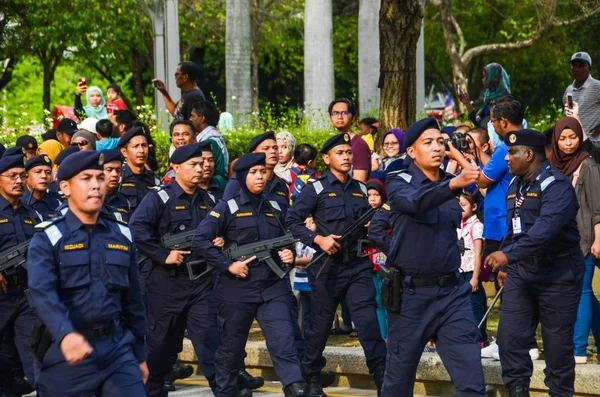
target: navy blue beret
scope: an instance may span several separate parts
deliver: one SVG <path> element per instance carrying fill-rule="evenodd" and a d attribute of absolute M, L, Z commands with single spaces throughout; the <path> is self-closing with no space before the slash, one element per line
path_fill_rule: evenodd
<path fill-rule="evenodd" d="M 173 164 L 180 164 L 192 158 L 197 157 L 202 157 L 203 147 L 202 143 L 194 143 L 190 144 L 181 146 L 174 151 L 170 158 L 170 162 Z"/>
<path fill-rule="evenodd" d="M 261 134 L 253 138 L 250 143 L 248 150 L 248 154 L 254 151 L 263 141 L 270 139 L 276 141 L 276 136 L 274 132 L 275 131 L 268 131 L 266 132 Z"/>
<path fill-rule="evenodd" d="M 52 167 L 52 162 L 50 158 L 46 155 L 38 155 L 40 156 L 35 156 L 31 158 L 27 159 L 25 167 L 27 172 L 28 170 L 37 166 L 47 166 Z"/>
<path fill-rule="evenodd" d="M 56 165 L 60 165 L 67 157 L 74 153 L 79 152 L 79 148 L 76 144 L 75 146 L 71 146 L 66 148 L 59 153 L 56 157 L 54 162 Z"/>
<path fill-rule="evenodd" d="M 337 134 L 326 141 L 320 151 L 321 154 L 327 154 L 330 150 L 336 146 L 346 144 L 346 145 L 350 145 L 351 140 L 349 135 L 346 133 L 340 133 L 342 134 Z"/>
<path fill-rule="evenodd" d="M 520 145 L 532 147 L 545 147 L 546 142 L 546 138 L 541 132 L 531 129 L 525 129 L 509 133 L 505 136 L 504 140 L 507 146 L 515 146 Z"/>
<path fill-rule="evenodd" d="M 24 157 L 24 152 L 23 147 L 19 146 L 15 146 L 6 150 L 2 156 L 3 157 L 5 157 L 17 155 L 23 155 Z"/>
<path fill-rule="evenodd" d="M 266 154 L 261 152 L 259 153 L 254 153 L 246 154 L 239 158 L 235 163 L 233 167 L 233 172 L 241 172 L 249 169 L 254 166 L 259 165 L 266 165 Z"/>
<path fill-rule="evenodd" d="M 13 155 L 11 156 L 5 156 L 0 159 L 0 174 L 12 168 L 25 168 L 25 157 L 22 155 Z"/>
<path fill-rule="evenodd" d="M 101 152 L 104 154 L 104 162 L 105 164 L 110 162 L 117 161 L 122 162 L 122 156 L 120 151 L 116 149 L 113 149 L 109 150 L 105 150 Z"/>
<path fill-rule="evenodd" d="M 127 144 L 133 137 L 138 136 L 145 136 L 144 129 L 141 127 L 136 127 L 129 130 L 123 134 L 119 140 L 118 145 L 117 147 L 122 148 L 126 146 Z"/>
<path fill-rule="evenodd" d="M 85 170 L 103 170 L 104 156 L 102 152 L 92 151 L 80 151 L 67 157 L 62 163 L 57 172 L 57 178 L 59 181 L 68 180 Z"/>
<path fill-rule="evenodd" d="M 418 121 L 409 126 L 405 133 L 404 143 L 406 148 L 412 146 L 415 142 L 425 130 L 430 129 L 434 129 L 439 130 L 439 124 L 435 118 L 430 117 Z"/>

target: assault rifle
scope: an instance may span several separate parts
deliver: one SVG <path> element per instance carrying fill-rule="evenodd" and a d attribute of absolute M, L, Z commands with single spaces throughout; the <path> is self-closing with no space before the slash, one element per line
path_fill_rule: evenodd
<path fill-rule="evenodd" d="M 255 256 L 259 262 L 264 261 L 275 274 L 281 279 L 290 271 L 292 267 L 287 265 L 285 269 L 281 268 L 271 256 L 271 252 L 286 249 L 291 249 L 293 252 L 295 241 L 291 233 L 288 232 L 283 236 L 272 239 L 255 242 L 239 246 L 235 244 L 233 244 L 227 248 L 224 252 L 227 257 L 232 260 L 243 260 Z"/>
<path fill-rule="evenodd" d="M 8 249 L 1 253 L 0 254 L 0 273 L 2 273 L 9 276 L 21 267 L 27 270 L 27 253 L 31 240 L 26 241 Z"/>
<path fill-rule="evenodd" d="M 367 244 L 363 238 L 365 234 L 364 227 L 373 217 L 378 209 L 371 207 L 360 217 L 345 227 L 340 234 L 340 238 L 336 240 L 340 245 L 341 247 L 342 262 L 346 263 L 351 260 L 350 255 L 350 251 L 352 247 L 356 246 L 356 257 L 364 257 L 362 250 Z M 305 268 L 308 268 L 321 260 L 326 253 L 322 252 L 312 260 Z M 318 278 L 331 256 L 329 256 L 317 273 L 316 278 Z"/>
<path fill-rule="evenodd" d="M 163 245 L 171 249 L 187 251 L 191 250 L 192 242 L 195 231 L 194 229 L 185 232 L 172 235 L 173 234 L 165 234 L 161 240 Z M 213 268 L 203 260 L 185 260 L 184 262 L 187 269 L 190 280 L 195 280 L 201 277 Z M 205 270 L 198 274 L 194 274 L 194 268 L 198 268 L 200 264 L 205 266 Z"/>

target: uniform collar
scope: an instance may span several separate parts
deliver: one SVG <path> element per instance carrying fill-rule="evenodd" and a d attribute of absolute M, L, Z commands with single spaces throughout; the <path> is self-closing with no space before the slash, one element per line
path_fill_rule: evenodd
<path fill-rule="evenodd" d="M 327 171 L 326 171 L 324 175 L 325 175 L 328 182 L 332 185 L 336 183 L 341 184 L 343 183 L 329 170 Z M 346 182 L 346 184 L 350 184 L 355 181 L 354 180 L 350 175 L 348 175 L 348 179 Z"/>
<path fill-rule="evenodd" d="M 426 182 L 431 182 L 427 176 L 423 172 L 419 167 L 417 167 L 414 161 L 410 161 L 410 164 L 408 168 L 409 172 L 417 183 L 422 184 Z M 443 181 L 452 177 L 452 174 L 448 173 L 440 168 L 440 174 L 441 178 L 439 182 Z"/>
<path fill-rule="evenodd" d="M 74 231 L 78 230 L 82 227 L 84 226 L 84 225 L 78 217 L 70 210 L 69 209 L 64 216 L 65 217 L 65 221 L 70 230 Z M 96 226 L 101 224 L 104 228 L 108 228 L 107 227 L 104 220 L 102 219 L 102 215 L 99 215 L 98 219 L 95 225 Z"/>
<path fill-rule="evenodd" d="M 179 198 L 185 195 L 189 195 L 183 189 L 177 182 L 176 179 L 172 179 L 169 184 L 170 187 L 173 192 L 177 198 Z M 193 196 L 195 196 L 197 192 L 198 189 L 197 189 Z"/>
<path fill-rule="evenodd" d="M 137 177 L 142 176 L 143 178 L 147 178 L 154 179 L 154 173 L 145 168 L 144 167 L 144 172 L 141 174 L 135 174 L 130 167 L 126 164 L 123 168 L 123 177 L 122 179 L 127 176 L 135 176 Z"/>
<path fill-rule="evenodd" d="M 4 196 L 0 195 L 0 211 L 6 210 L 8 208 L 12 210 L 13 210 L 12 206 Z M 23 204 L 22 200 L 20 199 L 18 204 L 16 210 L 18 210 L 22 207 L 24 207 Z"/>
<path fill-rule="evenodd" d="M 525 182 L 531 182 L 538 181 L 545 170 L 550 168 L 550 164 L 548 160 L 545 160 L 535 172 L 530 180 L 525 180 L 521 177 L 520 179 Z"/>

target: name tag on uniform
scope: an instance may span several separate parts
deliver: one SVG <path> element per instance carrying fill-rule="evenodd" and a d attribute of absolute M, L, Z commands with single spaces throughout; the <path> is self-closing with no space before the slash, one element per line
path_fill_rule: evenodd
<path fill-rule="evenodd" d="M 514 234 L 518 234 L 522 233 L 522 228 L 521 221 L 520 217 L 514 217 L 516 218 L 512 218 L 512 224 L 513 232 Z"/>

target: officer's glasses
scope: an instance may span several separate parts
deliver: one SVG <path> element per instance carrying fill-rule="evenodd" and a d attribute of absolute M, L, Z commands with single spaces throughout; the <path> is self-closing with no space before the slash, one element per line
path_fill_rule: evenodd
<path fill-rule="evenodd" d="M 3 174 L 0 174 L 0 176 L 4 177 L 12 181 L 16 181 L 20 178 L 23 181 L 27 179 L 27 173 L 22 173 L 20 174 L 16 173 L 12 173 L 7 175 Z"/>

